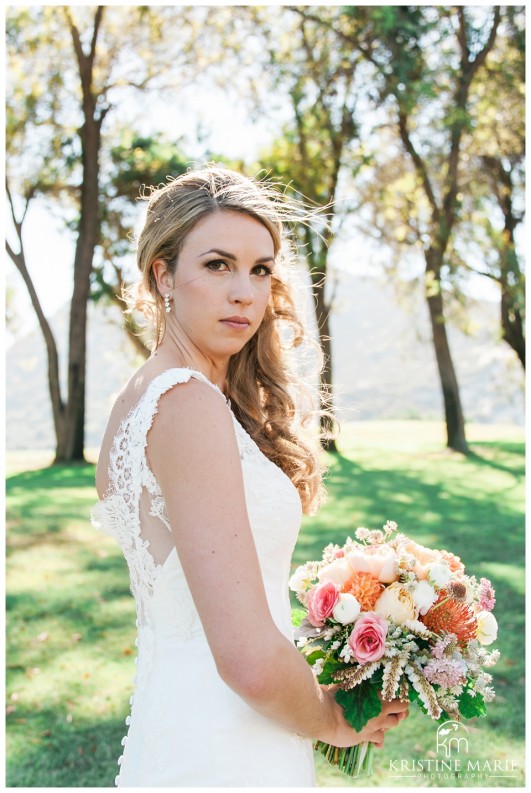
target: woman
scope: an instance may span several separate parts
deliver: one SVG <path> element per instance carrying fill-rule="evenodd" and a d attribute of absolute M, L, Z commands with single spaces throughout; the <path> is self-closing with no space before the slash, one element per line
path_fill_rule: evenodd
<path fill-rule="evenodd" d="M 286 204 L 277 191 L 227 170 L 210 167 L 184 175 L 153 192 L 138 244 L 138 264 L 143 277 L 139 304 L 154 318 L 154 351 L 116 399 L 103 442 L 95 479 L 100 499 L 93 518 L 97 526 L 115 537 L 124 549 L 137 606 L 138 651 L 136 684 L 117 786 L 314 786 L 312 738 L 344 747 L 368 740 L 381 746 L 384 733 L 408 713 L 405 705 L 397 701 L 384 703 L 382 712 L 359 735 L 348 725 L 330 690 L 317 684 L 312 671 L 293 644 L 288 593 L 290 563 L 303 509 L 308 513 L 316 507 L 322 486 L 317 451 L 303 440 L 293 395 L 294 376 L 286 366 L 279 326 L 292 327 L 295 343 L 303 334 L 283 272 L 286 266 L 281 250 Z"/>

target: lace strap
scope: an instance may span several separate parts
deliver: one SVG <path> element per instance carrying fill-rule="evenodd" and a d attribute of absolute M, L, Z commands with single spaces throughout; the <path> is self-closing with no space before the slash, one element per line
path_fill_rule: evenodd
<path fill-rule="evenodd" d="M 136 439 L 144 451 L 147 441 L 147 435 L 152 425 L 154 418 L 158 411 L 158 403 L 163 394 L 178 384 L 189 382 L 192 377 L 203 382 L 219 394 L 226 404 L 226 400 L 220 389 L 212 383 L 201 372 L 187 368 L 175 368 L 166 371 L 154 378 L 149 384 L 143 396 L 137 406 L 136 417 Z"/>

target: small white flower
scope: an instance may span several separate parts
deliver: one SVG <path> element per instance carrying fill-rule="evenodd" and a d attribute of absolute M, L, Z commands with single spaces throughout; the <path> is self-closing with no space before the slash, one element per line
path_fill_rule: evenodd
<path fill-rule="evenodd" d="M 500 657 L 500 651 L 498 650 L 493 650 L 485 659 L 484 664 L 487 668 L 495 665 L 499 659 Z"/>
<path fill-rule="evenodd" d="M 443 588 L 450 579 L 451 577 L 451 571 L 449 565 L 443 562 L 435 562 L 427 565 L 428 573 L 428 578 L 431 584 L 433 584 L 439 588 Z"/>
<path fill-rule="evenodd" d="M 352 657 L 352 652 L 350 646 L 346 643 L 339 655 L 339 657 L 343 658 L 346 663 L 350 662 L 350 661 Z"/>
<path fill-rule="evenodd" d="M 357 599 L 351 593 L 341 593 L 333 611 L 333 619 L 343 625 L 349 624 L 355 621 L 361 612 L 361 606 Z"/>
<path fill-rule="evenodd" d="M 320 658 L 315 661 L 315 662 L 312 667 L 313 672 L 317 677 L 322 672 L 324 664 L 324 658 Z"/>
<path fill-rule="evenodd" d="M 359 527 L 355 530 L 355 537 L 361 541 L 367 540 L 370 535 L 370 531 L 368 528 L 364 527 Z"/>
<path fill-rule="evenodd" d="M 432 586 L 425 580 L 420 580 L 412 587 L 412 595 L 414 604 L 418 608 L 421 615 L 424 615 L 437 599 L 438 596 L 433 586 Z"/>
<path fill-rule="evenodd" d="M 404 623 L 404 627 L 416 633 L 426 634 L 430 632 L 425 625 L 418 620 L 414 619 L 413 620 L 409 620 Z"/>
<path fill-rule="evenodd" d="M 383 528 L 386 535 L 388 535 L 392 533 L 397 530 L 397 523 L 393 521 L 388 520 L 384 526 Z"/>
<path fill-rule="evenodd" d="M 486 687 L 483 693 L 483 697 L 485 702 L 491 702 L 495 697 L 495 692 L 493 688 L 491 687 Z"/>
<path fill-rule="evenodd" d="M 311 588 L 312 582 L 312 576 L 306 565 L 303 565 L 298 567 L 289 580 L 289 588 L 293 591 L 298 593 L 300 592 L 304 592 Z"/>
<path fill-rule="evenodd" d="M 341 646 L 341 641 L 339 640 L 337 640 L 330 645 L 330 649 L 333 651 L 337 649 Z"/>

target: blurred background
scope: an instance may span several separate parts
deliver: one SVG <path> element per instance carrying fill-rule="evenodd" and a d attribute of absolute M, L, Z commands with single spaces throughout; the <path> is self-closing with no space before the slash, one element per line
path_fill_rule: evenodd
<path fill-rule="evenodd" d="M 478 754 L 518 758 L 516 774 L 506 773 L 502 786 L 523 784 L 523 540 L 525 331 L 524 206 L 525 131 L 524 116 L 525 47 L 524 6 L 9 6 L 6 13 L 7 53 L 6 122 L 7 137 L 6 426 L 8 484 L 8 783 L 14 786 L 111 786 L 129 691 L 133 617 L 125 567 L 118 549 L 88 526 L 95 460 L 114 397 L 149 352 L 135 316 L 124 319 L 121 289 L 135 281 L 134 238 L 141 225 L 149 188 L 211 160 L 257 178 L 270 177 L 292 196 L 327 209 L 328 225 L 292 229 L 301 257 L 297 291 L 307 319 L 327 358 L 322 381 L 331 387 L 341 433 L 325 449 L 330 466 L 328 504 L 316 518 L 305 521 L 294 561 L 303 562 L 330 540 L 342 541 L 353 525 L 375 525 L 390 518 L 419 540 L 455 551 L 479 574 L 489 574 L 499 593 L 498 605 L 512 629 L 499 639 L 502 651 L 491 718 L 478 730 Z M 402 785 L 383 768 L 399 749 L 424 756 L 433 750 L 422 719 L 384 753 L 374 784 Z M 496 785 L 494 776 L 481 778 L 408 780 L 408 785 Z M 345 784 L 323 765 L 318 774 L 323 787 Z"/>

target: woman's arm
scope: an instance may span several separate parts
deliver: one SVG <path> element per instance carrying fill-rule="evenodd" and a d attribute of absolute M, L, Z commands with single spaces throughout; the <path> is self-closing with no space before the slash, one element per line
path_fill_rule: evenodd
<path fill-rule="evenodd" d="M 218 395 L 208 386 L 194 379 L 164 394 L 148 438 L 148 457 L 163 493 L 177 551 L 219 673 L 223 680 L 254 708 L 294 732 L 341 746 L 353 745 L 361 740 L 382 740 L 379 731 L 399 723 L 392 713 L 404 713 L 406 705 L 385 703 L 382 715 L 368 724 L 363 733 L 356 733 L 344 720 L 341 709 L 329 691 L 318 685 L 310 668 L 295 647 L 275 626 L 269 610 L 256 551 L 247 515 L 240 458 L 231 415 Z"/>

